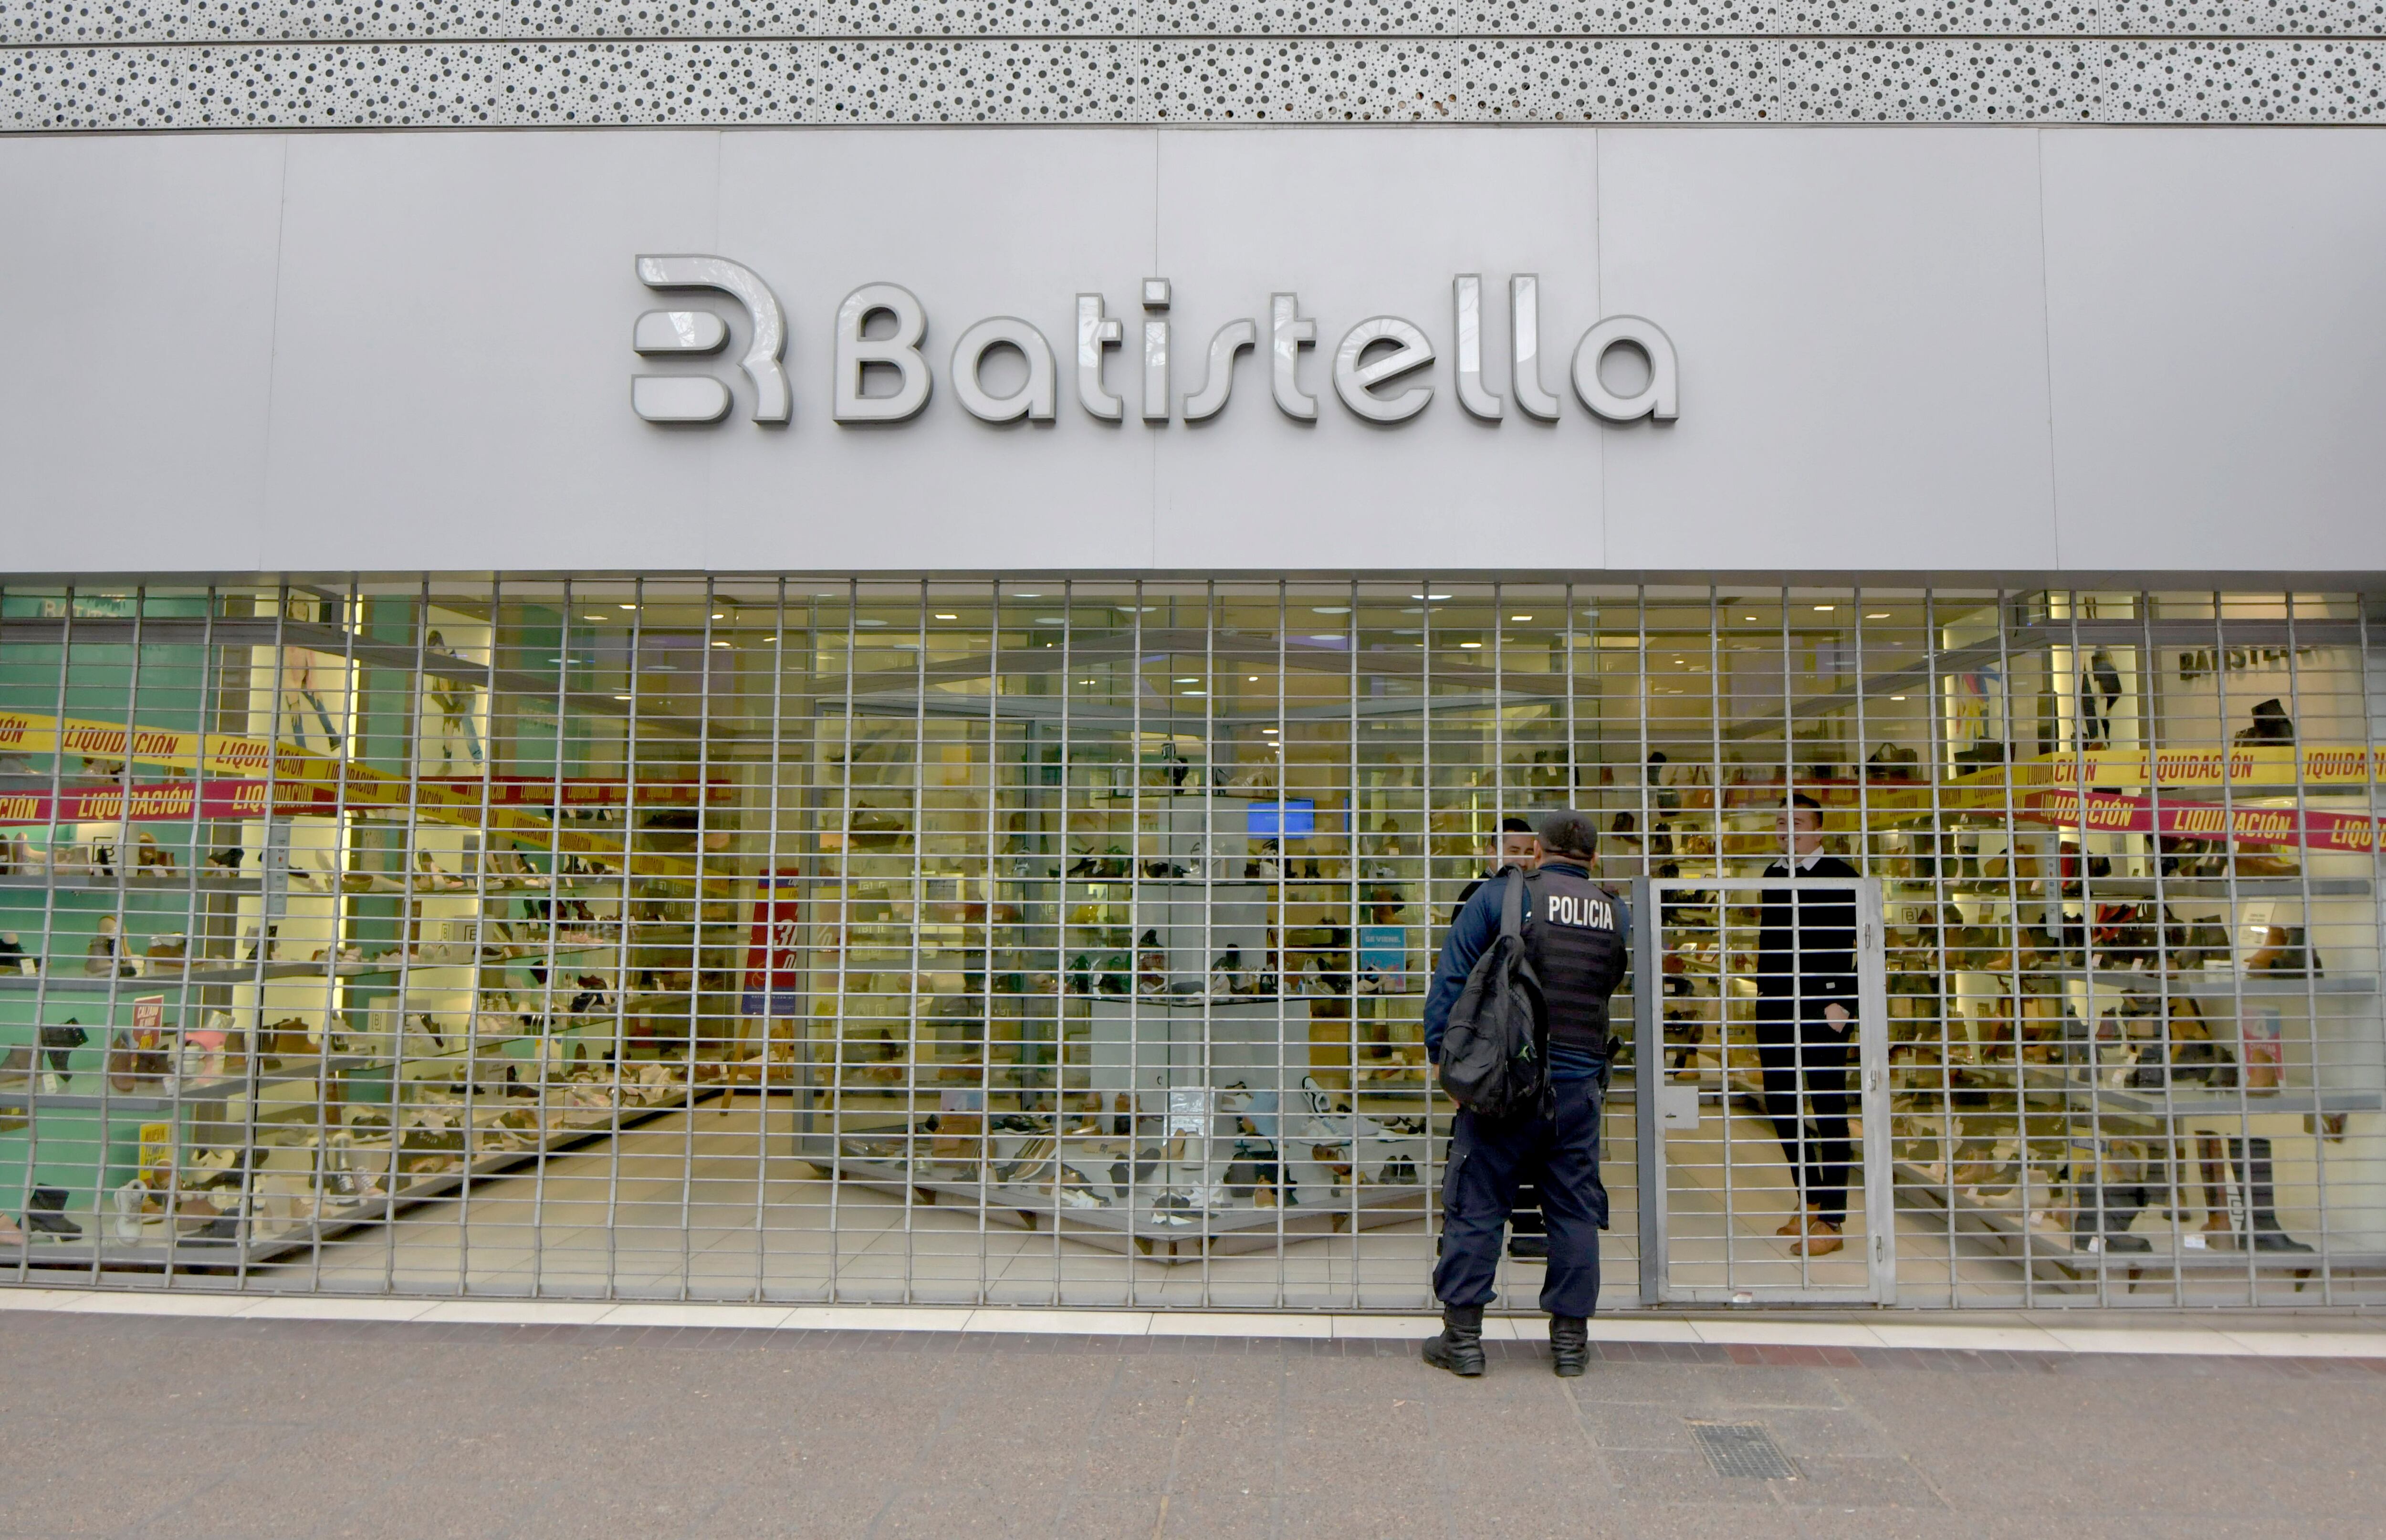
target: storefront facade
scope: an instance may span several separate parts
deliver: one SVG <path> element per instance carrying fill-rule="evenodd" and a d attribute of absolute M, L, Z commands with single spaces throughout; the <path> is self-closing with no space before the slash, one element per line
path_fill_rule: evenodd
<path fill-rule="evenodd" d="M 55 1286 L 1410 1309 L 1425 1302 L 1447 1110 L 1423 1064 L 1418 1013 L 1442 927 L 1505 817 L 1568 804 L 1597 814 L 1604 871 L 1641 917 L 1632 1048 L 1610 1107 L 1611 1303 L 1822 1301 L 1904 1306 L 2363 1304 L 2386 1272 L 2386 1026 L 2379 997 L 2380 610 L 2386 141 L 2363 121 L 2366 42 L 2242 44 L 2325 81 L 2213 126 L 2219 78 L 2115 110 L 2168 43 L 1948 40 L 1815 47 L 1891 75 L 1990 49 L 1962 109 L 1865 106 L 1739 41 L 1523 34 L 1403 41 L 1205 40 L 614 40 L 594 6 L 586 43 L 75 38 L 16 32 L 0 393 L 9 551 L 0 592 L 0 1200 L 8 1277 Z M 1795 793 L 1865 880 L 1861 1194 L 1845 1254 L 1804 1263 L 1777 1243 L 1788 1168 L 1756 1101 L 1748 903 Z M 1218 56 L 1376 106 L 1228 126 Z M 1406 122 L 1404 72 L 1538 83 Z M 1706 107 L 1602 96 L 1689 80 L 1704 47 Z M 976 108 L 911 104 L 967 74 Z M 634 111 L 589 81 L 659 81 Z"/>

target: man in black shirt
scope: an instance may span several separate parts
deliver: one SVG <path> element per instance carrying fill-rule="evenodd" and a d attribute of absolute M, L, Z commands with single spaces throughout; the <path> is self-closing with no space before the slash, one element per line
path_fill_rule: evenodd
<path fill-rule="evenodd" d="M 1793 1238 L 1791 1251 L 1817 1258 L 1841 1249 L 1852 1156 L 1848 1089 L 1857 990 L 1855 894 L 1846 888 L 1805 895 L 1785 886 L 1764 890 L 1757 952 L 1757 1033 L 1766 1109 L 1788 1160 L 1803 1205 L 1777 1233 Z M 1822 852 L 1822 805 L 1804 794 L 1795 794 L 1780 822 L 1789 855 L 1767 867 L 1764 877 L 1789 879 L 1857 878 L 1855 868 Z"/>

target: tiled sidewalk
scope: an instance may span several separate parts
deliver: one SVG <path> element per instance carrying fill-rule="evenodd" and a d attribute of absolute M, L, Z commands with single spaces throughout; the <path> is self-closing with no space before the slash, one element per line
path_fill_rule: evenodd
<path fill-rule="evenodd" d="M 1431 1318 L 1411 1315 L 860 1306 L 795 1306 L 489 1298 L 438 1299 L 138 1290 L 89 1291 L 0 1288 L 0 1316 L 11 1311 L 175 1316 L 193 1319 L 367 1321 L 534 1326 L 697 1327 L 743 1331 L 834 1331 L 1103 1337 L 1182 1336 L 1332 1340 L 1415 1340 L 1437 1328 Z M 2386 1358 L 2386 1321 L 2355 1313 L 2176 1316 L 2148 1312 L 2135 1321 L 2086 1312 L 1924 1317 L 1917 1313 L 1829 1318 L 1779 1311 L 1702 1316 L 1638 1312 L 1595 1318 L 1592 1336 L 1604 1344 L 2069 1354 Z M 1541 1318 L 1492 1316 L 1485 1322 L 1488 1340 L 1541 1341 L 1547 1329 Z"/>
<path fill-rule="evenodd" d="M 1215 1329 L 1248 1322 L 1009 1311 L 1011 1330 L 970 1329 L 973 1312 L 844 1311 L 836 1323 L 765 1309 L 723 1325 L 720 1308 L 579 1305 L 511 1324 L 491 1307 L 358 1300 L 303 1317 L 299 1301 L 207 1301 L 240 1312 L 156 1314 L 128 1296 L 44 1296 L 0 1291 L 0 1354 L 10 1389 L 0 1413 L 0 1535 L 216 1536 L 897 1535 L 1518 1537 L 1672 1535 L 2126 1537 L 2365 1533 L 2378 1526 L 2385 1421 L 2386 1334 L 2240 1328 L 2273 1350 L 2082 1351 L 2037 1323 L 1916 1325 L 1914 1331 L 1991 1333 L 1965 1347 L 1862 1340 L 1847 1323 L 1740 1320 L 1612 1323 L 1588 1377 L 1556 1381 L 1532 1330 L 1507 1333 L 1485 1379 L 1461 1383 L 1416 1362 L 1417 1322 L 1349 1317 L 1305 1335 Z M 1789 1463 L 1791 1480 L 1723 1474 L 1699 1442 L 1709 1423 L 1756 1424 Z M 2201 1340 L 2175 1327 L 2109 1334 L 2145 1348 Z M 1698 1327 L 1698 1334 L 1624 1339 L 1625 1325 Z"/>

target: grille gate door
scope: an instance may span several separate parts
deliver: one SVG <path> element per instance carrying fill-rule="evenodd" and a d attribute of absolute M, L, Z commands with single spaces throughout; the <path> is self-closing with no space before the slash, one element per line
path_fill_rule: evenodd
<path fill-rule="evenodd" d="M 1878 886 L 1869 879 L 1645 880 L 1636 884 L 1636 1048 L 1641 1240 L 1642 1297 L 1669 1302 L 1894 1302 L 1894 1250 L 1889 1155 L 1887 1126 L 1885 973 Z M 1821 1006 L 1761 994 L 1761 956 L 1793 972 L 1850 912 L 1852 906 L 1855 967 L 1854 1026 L 1842 1045 L 1825 1029 Z M 1831 1209 L 1845 1193 L 1840 1247 L 1813 1257 L 1782 1226 L 1799 1221 L 1802 1189 Z M 1804 920 L 1777 927 L 1772 948 L 1760 946 L 1767 891 L 1790 890 Z M 1836 1116 L 1844 1105 L 1848 1138 L 1840 1145 Z M 1811 1175 L 1802 1189 L 1792 1150 Z"/>

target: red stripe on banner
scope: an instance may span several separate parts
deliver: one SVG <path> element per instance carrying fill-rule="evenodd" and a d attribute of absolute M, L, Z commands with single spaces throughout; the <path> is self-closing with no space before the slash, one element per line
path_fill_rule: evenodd
<path fill-rule="evenodd" d="M 185 782 L 144 783 L 132 788 L 129 810 L 123 787 L 66 788 L 54 795 L 46 791 L 0 793 L 0 825 L 135 821 L 187 821 L 195 816 L 210 820 L 241 820 L 265 816 L 269 784 L 264 781 L 225 780 L 195 783 Z M 284 816 L 333 811 L 337 802 L 333 789 L 301 783 L 273 784 L 273 812 Z"/>
<path fill-rule="evenodd" d="M 2031 794 L 2020 799 L 2020 815 L 2042 823 L 2103 832 L 2145 833 L 2238 844 L 2363 852 L 2377 848 L 2378 821 L 2365 816 L 2261 807 L 2229 808 L 2217 804 L 2175 801 L 2123 793 L 2053 791 Z"/>
<path fill-rule="evenodd" d="M 268 785 L 264 780 L 224 779 L 197 782 L 142 783 L 132 787 L 131 822 L 189 820 L 197 797 L 199 819 L 251 819 L 264 816 Z M 99 786 L 0 793 L 0 825 L 123 821 L 124 788 L 114 783 Z M 718 803 L 734 798 L 734 788 L 725 783 L 659 782 L 634 787 L 639 806 L 696 806 L 699 799 Z M 279 816 L 333 813 L 339 807 L 336 787 L 309 782 L 283 782 L 272 784 L 273 810 Z M 489 781 L 489 806 L 553 806 L 558 784 L 552 779 L 511 778 Z M 632 788 L 620 781 L 566 781 L 564 806 L 623 806 Z M 422 778 L 425 799 L 462 795 L 477 803 L 483 782 L 467 778 Z"/>

